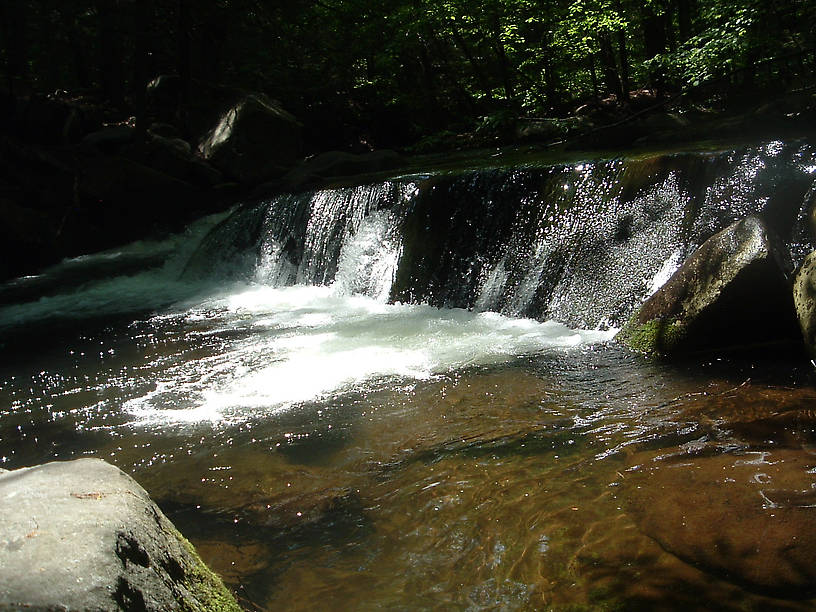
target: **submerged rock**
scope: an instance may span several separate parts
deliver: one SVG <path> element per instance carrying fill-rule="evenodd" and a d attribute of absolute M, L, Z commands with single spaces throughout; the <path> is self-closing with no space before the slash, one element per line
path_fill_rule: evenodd
<path fill-rule="evenodd" d="M 250 183 L 280 176 L 294 163 L 301 151 L 300 125 L 295 118 L 272 101 L 262 95 L 249 95 L 227 110 L 199 146 L 199 151 L 204 158 L 227 176 L 244 183 Z"/>
<path fill-rule="evenodd" d="M 793 286 L 793 297 L 797 316 L 805 345 L 812 358 L 816 359 L 816 250 L 807 256 L 795 274 Z"/>
<path fill-rule="evenodd" d="M 206 567 L 188 541 L 184 539 L 138 484 L 116 467 L 96 459 L 81 459 L 69 462 L 57 462 L 0 473 L 0 568 L 0 609 L 55 610 L 141 610 L 145 611 L 186 610 L 241 610 L 218 576 Z"/>
<path fill-rule="evenodd" d="M 799 342 L 795 315 L 788 277 L 791 265 L 785 248 L 759 217 L 750 216 L 726 228 L 706 241 L 657 292 L 650 297 L 632 317 L 615 338 L 638 351 L 668 355 L 702 351 L 739 349 L 776 344 L 793 344 Z"/>
<path fill-rule="evenodd" d="M 816 594 L 816 480 L 813 472 L 816 458 L 801 450 L 778 449 L 707 456 L 679 455 L 649 458 L 628 472 L 622 482 L 627 509 L 643 532 L 658 542 L 662 547 L 685 561 L 733 582 L 763 593 L 791 599 L 807 598 Z"/>

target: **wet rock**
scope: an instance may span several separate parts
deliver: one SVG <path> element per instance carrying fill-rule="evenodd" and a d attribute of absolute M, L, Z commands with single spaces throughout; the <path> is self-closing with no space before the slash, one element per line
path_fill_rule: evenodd
<path fill-rule="evenodd" d="M 76 143 L 86 134 L 100 128 L 102 119 L 90 100 L 65 95 L 64 91 L 47 96 L 34 96 L 22 98 L 9 98 L 7 109 L 0 121 L 8 134 L 12 134 L 29 144 L 48 145 L 58 145 Z"/>
<path fill-rule="evenodd" d="M 816 359 L 816 250 L 807 256 L 795 274 L 793 286 L 793 297 L 799 324 L 805 345 L 812 358 Z"/>
<path fill-rule="evenodd" d="M 643 463 L 627 473 L 622 482 L 626 507 L 642 531 L 654 539 L 665 549 L 691 564 L 762 593 L 793 599 L 811 597 L 816 593 L 816 477 L 813 473 L 816 457 L 802 450 L 775 450 L 693 457 L 686 453 L 663 457 L 644 458 Z"/>
<path fill-rule="evenodd" d="M 390 150 L 381 150 L 362 154 L 355 154 L 338 151 L 331 151 L 318 155 L 295 168 L 286 174 L 281 181 L 283 189 L 296 190 L 314 187 L 331 179 L 335 178 L 369 174 L 395 169 L 405 161 L 397 152 Z"/>
<path fill-rule="evenodd" d="M 178 532 L 138 484 L 116 467 L 97 459 L 81 459 L 75 461 L 50 463 L 0 474 L 0 509 L 3 519 L 0 529 L 0 566 L 4 567 L 0 587 L 0 608 L 36 610 L 129 610 L 158 611 L 182 609 L 189 610 L 241 610 L 217 576 L 204 565 L 193 548 Z"/>
<path fill-rule="evenodd" d="M 121 148 L 131 143 L 135 137 L 136 131 L 133 126 L 126 124 L 119 124 L 105 127 L 84 137 L 82 141 L 85 145 L 93 146 L 103 152 L 110 154 L 118 152 Z"/>
<path fill-rule="evenodd" d="M 155 228 L 167 228 L 178 229 L 191 218 L 195 210 L 207 209 L 206 194 L 189 183 L 122 156 L 89 156 L 83 160 L 82 172 L 78 179 L 77 191 L 85 205 L 81 212 L 87 219 L 80 217 L 69 219 L 85 225 L 105 228 L 109 231 L 116 230 L 111 240 L 118 243 L 145 235 Z"/>
<path fill-rule="evenodd" d="M 0 231 L 0 279 L 8 278 L 34 270 L 54 260 L 57 255 L 55 241 L 58 219 L 44 212 L 20 206 L 13 201 L 0 197 L 0 217 L 3 221 Z"/>
<path fill-rule="evenodd" d="M 222 114 L 246 94 L 236 89 L 210 82 L 193 79 L 188 83 L 189 91 L 185 93 L 183 80 L 177 75 L 164 74 L 156 77 L 146 86 L 146 103 L 148 116 L 158 124 L 171 125 L 177 130 L 179 134 L 161 133 L 167 137 L 189 137 L 197 141 L 210 130 Z"/>
<path fill-rule="evenodd" d="M 221 173 L 194 154 L 189 143 L 182 138 L 161 136 L 157 134 L 149 133 L 145 142 L 132 146 L 123 151 L 123 155 L 177 179 L 187 182 L 200 187 L 211 187 L 223 182 Z"/>
<path fill-rule="evenodd" d="M 357 490 L 359 483 L 356 476 L 328 468 L 293 464 L 281 456 L 258 453 L 231 453 L 224 451 L 218 457 L 219 465 L 205 466 L 206 459 L 195 458 L 186 463 L 169 465 L 145 474 L 145 484 L 159 504 L 176 507 L 195 507 L 211 515 L 219 515 L 229 519 L 238 518 L 243 524 L 279 530 L 292 530 L 311 525 L 341 520 L 350 515 L 358 518 L 363 511 Z"/>
<path fill-rule="evenodd" d="M 173 124 L 157 122 L 151 124 L 148 129 L 148 134 L 155 136 L 172 139 L 182 138 L 182 134 Z"/>
<path fill-rule="evenodd" d="M 772 345 L 796 345 L 799 341 L 795 313 L 788 280 L 791 265 L 785 248 L 759 217 L 751 216 L 728 227 L 712 237 L 696 250 L 667 283 L 648 299 L 615 338 L 638 351 L 668 356 L 699 351 L 736 350 Z"/>
<path fill-rule="evenodd" d="M 261 95 L 248 95 L 226 111 L 215 126 L 199 145 L 199 151 L 204 158 L 229 177 L 243 183 L 259 182 L 282 175 L 298 159 L 301 149 L 300 125 L 295 118 L 271 100 Z"/>

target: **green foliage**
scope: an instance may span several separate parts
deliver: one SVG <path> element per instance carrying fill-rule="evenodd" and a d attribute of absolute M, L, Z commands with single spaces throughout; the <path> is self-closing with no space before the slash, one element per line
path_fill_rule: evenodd
<path fill-rule="evenodd" d="M 313 130 L 319 148 L 356 138 L 384 146 L 405 144 L 439 132 L 471 129 L 501 131 L 517 117 L 562 117 L 589 100 L 644 87 L 672 91 L 741 73 L 746 84 L 776 86 L 789 66 L 760 73 L 754 68 L 759 62 L 816 47 L 816 2 L 795 0 L 780 4 L 756 0 L 392 0 L 386 3 L 370 0 L 156 0 L 147 3 L 134 0 L 21 0 L 0 4 L 0 76 L 5 88 L 21 92 L 88 92 L 132 111 L 146 82 L 158 74 L 174 73 L 188 79 L 262 91 L 279 100 Z M 798 71 L 812 71 L 805 63 Z"/>

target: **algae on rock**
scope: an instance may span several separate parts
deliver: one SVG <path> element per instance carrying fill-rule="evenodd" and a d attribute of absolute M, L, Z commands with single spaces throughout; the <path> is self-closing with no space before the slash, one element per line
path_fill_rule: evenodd
<path fill-rule="evenodd" d="M 749 347 L 799 343 L 788 277 L 791 267 L 789 255 L 781 242 L 758 216 L 750 216 L 717 233 L 695 251 L 668 281 L 650 297 L 630 319 L 615 339 L 641 352 L 668 356 L 685 353 L 724 350 L 739 350 Z"/>
<path fill-rule="evenodd" d="M 0 584 L 0 609 L 54 610 L 59 609 L 117 611 L 122 610 L 207 612 L 212 611 L 239 611 L 240 607 L 217 575 L 207 568 L 193 548 L 134 480 L 117 468 L 101 460 L 87 458 L 66 462 L 54 462 L 0 474 L 0 511 L 4 518 L 0 526 L 0 565 L 4 568 Z"/>

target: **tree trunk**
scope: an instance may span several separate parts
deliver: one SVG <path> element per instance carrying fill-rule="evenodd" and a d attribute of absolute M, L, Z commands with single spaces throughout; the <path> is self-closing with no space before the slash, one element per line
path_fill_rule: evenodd
<path fill-rule="evenodd" d="M 191 50 L 191 35 L 192 33 L 189 0 L 178 0 L 177 9 L 177 51 L 176 62 L 179 79 L 179 90 L 176 113 L 178 124 L 188 132 L 192 129 L 187 124 L 187 120 L 191 89 L 192 73 Z"/>
<path fill-rule="evenodd" d="M 492 100 L 492 88 L 480 64 L 476 61 L 471 49 L 467 42 L 461 34 L 455 24 L 452 27 L 453 43 L 457 46 L 465 57 L 480 87 L 485 94 L 488 100 Z"/>
<path fill-rule="evenodd" d="M 665 52 L 667 47 L 667 14 L 656 14 L 651 5 L 644 3 L 642 13 L 645 59 L 651 59 Z M 665 76 L 661 69 L 651 69 L 649 77 L 652 86 L 656 91 L 657 96 L 661 97 L 665 92 Z"/>
<path fill-rule="evenodd" d="M 440 106 L 437 90 L 435 74 L 431 59 L 429 55 L 426 43 L 420 36 L 418 40 L 420 51 L 419 58 L 426 104 L 425 115 L 430 124 L 435 128 L 438 126 L 441 113 L 439 112 Z"/>
<path fill-rule="evenodd" d="M 548 104 L 554 109 L 560 108 L 562 102 L 559 91 L 559 85 L 558 76 L 556 72 L 550 54 L 545 52 L 544 61 L 545 92 Z"/>
<path fill-rule="evenodd" d="M 692 34 L 692 10 L 693 8 L 691 0 L 676 0 L 676 7 L 678 20 L 678 43 L 681 44 L 689 40 Z"/>
<path fill-rule="evenodd" d="M 146 114 L 146 88 L 150 77 L 149 70 L 149 58 L 150 46 L 148 38 L 152 28 L 152 2 L 139 1 L 133 6 L 135 27 L 134 36 L 135 47 L 134 56 L 134 72 L 132 90 L 132 95 L 136 120 L 136 130 L 137 142 L 143 143 L 146 139 L 148 122 Z"/>
<path fill-rule="evenodd" d="M 2 32 L 5 50 L 5 75 L 9 92 L 13 97 L 17 92 L 18 86 L 25 82 L 27 75 L 27 43 L 25 35 L 27 30 L 26 25 L 26 4 L 17 0 L 0 0 L 0 23 L 2 23 Z"/>
<path fill-rule="evenodd" d="M 608 33 L 604 32 L 599 34 L 598 40 L 599 40 L 601 66 L 605 85 L 609 91 L 615 94 L 619 102 L 623 99 L 623 87 L 617 69 L 615 62 L 615 56 Z"/>
<path fill-rule="evenodd" d="M 57 5 L 55 8 L 62 23 L 64 24 L 73 61 L 76 80 L 76 84 L 85 90 L 91 86 L 91 81 L 90 74 L 88 70 L 88 60 L 85 49 L 84 43 L 79 26 L 77 22 L 77 10 L 68 8 L 64 5 Z"/>
<path fill-rule="evenodd" d="M 96 5 L 97 9 L 99 33 L 99 51 L 100 83 L 103 96 L 114 105 L 121 106 L 124 102 L 124 62 L 123 35 L 121 24 L 121 8 L 119 0 L 97 0 Z"/>
<path fill-rule="evenodd" d="M 629 102 L 630 80 L 628 57 L 628 52 L 626 42 L 626 38 L 624 30 L 619 30 L 617 33 L 619 57 L 620 59 L 620 76 L 622 88 L 622 102 Z"/>
<path fill-rule="evenodd" d="M 509 102 L 514 102 L 516 98 L 511 74 L 511 70 L 504 45 L 501 39 L 501 26 L 498 13 L 494 13 L 491 17 L 491 25 L 492 47 L 498 59 L 500 75 L 505 93 L 505 99 Z"/>
<path fill-rule="evenodd" d="M 589 59 L 589 67 L 592 85 L 593 91 L 593 95 L 596 100 L 599 98 L 599 87 L 596 70 L 595 63 L 595 59 L 594 55 L 590 55 L 588 59 Z"/>

